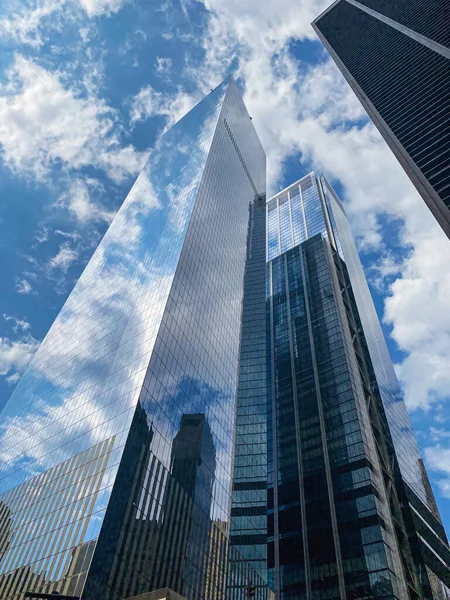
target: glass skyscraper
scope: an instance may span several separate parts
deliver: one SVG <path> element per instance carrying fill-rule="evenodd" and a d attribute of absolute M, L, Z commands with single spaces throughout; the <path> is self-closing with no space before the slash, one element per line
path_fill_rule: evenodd
<path fill-rule="evenodd" d="M 343 207 L 324 176 L 309 174 L 267 202 L 267 303 L 269 383 L 268 392 L 268 581 L 283 599 L 443 599 L 450 584 L 450 552 L 438 512 Z"/>
<path fill-rule="evenodd" d="M 0 416 L 0 599 L 23 600 L 27 591 L 72 595 L 87 600 L 124 600 L 161 588 L 161 598 L 175 593 L 190 600 L 270 600 L 274 589 L 280 600 L 443 599 L 449 579 L 450 551 L 342 204 L 323 176 L 308 175 L 265 202 L 265 155 L 233 79 L 227 79 L 158 140 L 148 161 Z"/>
<path fill-rule="evenodd" d="M 80 596 L 85 600 L 119 600 L 167 586 L 191 600 L 203 598 L 244 598 L 247 584 L 255 586 L 256 599 L 266 598 L 264 550 L 249 562 L 229 540 L 239 527 L 249 532 L 244 517 L 230 533 L 231 498 L 245 511 L 254 480 L 265 480 L 264 463 L 239 474 L 244 485 L 233 489 L 236 414 L 239 410 L 237 456 L 245 454 L 245 435 L 252 398 L 248 392 L 237 395 L 238 382 L 249 381 L 252 367 L 265 364 L 265 344 L 254 354 L 250 331 L 242 326 L 243 311 L 264 337 L 265 201 L 265 155 L 233 79 L 227 79 L 157 141 L 150 158 L 4 409 L 0 421 L 0 599 L 22 600 L 26 591 L 52 592 Z M 265 410 L 265 376 L 256 393 L 260 412 Z M 259 454 L 265 456 L 265 421 L 260 432 Z M 256 431 L 249 431 L 250 438 L 256 443 Z"/>
<path fill-rule="evenodd" d="M 450 8 L 447 0 L 337 0 L 314 21 L 313 27 L 378 129 L 423 198 L 436 219 L 450 238 L 450 93 Z"/>

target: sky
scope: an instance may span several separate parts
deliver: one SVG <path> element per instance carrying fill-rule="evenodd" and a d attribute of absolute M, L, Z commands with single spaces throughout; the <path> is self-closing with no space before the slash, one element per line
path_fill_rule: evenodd
<path fill-rule="evenodd" d="M 450 241 L 446 238 L 315 35 L 309 23 L 331 2 L 324 0 L 279 0 L 275 3 L 250 0 L 46 0 L 26 1 L 10 0 L 0 5 L 0 267 L 0 410 L 3 406 L 65 301 L 146 160 L 158 137 L 231 72 L 235 77 L 267 155 L 269 195 L 313 170 L 323 171 L 338 192 L 346 208 L 410 414 L 446 528 L 450 530 L 450 272 L 448 268 Z"/>

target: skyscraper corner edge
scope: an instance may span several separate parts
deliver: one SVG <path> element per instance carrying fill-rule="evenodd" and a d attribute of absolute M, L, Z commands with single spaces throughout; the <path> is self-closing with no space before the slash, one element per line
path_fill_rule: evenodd
<path fill-rule="evenodd" d="M 264 275 L 264 202 L 256 192 L 265 192 L 266 158 L 237 86 L 228 79 L 156 140 L 155 148 L 77 284 L 0 417 L 0 493 L 0 598 L 21 598 L 26 591 L 61 592 L 94 599 L 107 598 L 117 600 L 169 584 L 192 600 L 211 590 L 210 600 L 228 595 L 230 586 L 239 587 L 237 577 L 244 563 L 237 557 L 231 579 L 226 576 L 234 419 L 245 277 L 249 242 L 257 245 Z M 182 457 L 185 438 L 193 435 L 195 456 Z M 263 222 L 257 233 L 252 227 L 253 206 L 257 207 Z M 202 543 L 195 548 L 197 532 L 201 530 Z"/>
<path fill-rule="evenodd" d="M 361 26 L 347 18 L 344 23 L 339 22 L 341 11 L 353 9 L 353 15 L 365 15 L 364 19 L 370 19 L 377 28 L 377 35 L 380 28 L 397 37 L 397 43 L 405 43 L 404 55 L 413 50 L 421 53 L 422 61 L 441 60 L 441 66 L 448 60 L 448 48 L 407 27 L 384 14 L 378 13 L 367 6 L 373 6 L 375 2 L 357 2 L 350 0 L 336 0 L 313 20 L 312 26 L 316 34 L 325 47 L 389 147 L 444 232 L 450 239 L 450 210 L 447 199 L 448 194 L 447 185 L 436 184 L 436 177 L 445 177 L 445 156 L 448 152 L 441 136 L 439 143 L 444 144 L 441 158 L 444 162 L 440 171 L 430 171 L 429 165 L 423 165 L 424 155 L 426 158 L 427 144 L 433 149 L 439 141 L 434 138 L 416 149 L 418 142 L 408 132 L 409 140 L 405 136 L 405 124 L 401 131 L 398 121 L 394 123 L 386 113 L 387 109 L 394 101 L 399 99 L 400 91 L 391 92 L 392 101 L 378 110 L 375 104 L 373 91 L 363 89 L 360 75 L 354 76 L 350 71 L 350 59 L 348 55 L 342 56 L 342 48 L 336 49 L 336 39 L 331 41 L 323 26 L 324 19 L 332 21 L 332 29 L 337 36 L 337 27 L 345 27 L 349 39 L 353 36 L 357 39 Z M 364 64 L 371 64 L 372 78 L 378 82 L 378 88 L 387 83 L 383 73 L 383 63 L 373 65 L 375 54 L 370 55 L 371 48 L 368 44 L 366 51 L 358 53 L 359 69 Z M 430 90 L 430 97 L 425 94 L 419 101 L 406 105 L 403 110 L 404 114 L 420 109 L 419 104 L 434 96 Z M 432 126 L 425 121 L 421 128 L 427 133 Z M 437 77 L 435 83 L 441 92 L 445 83 L 439 84 Z M 427 76 L 416 70 L 414 76 L 423 78 Z M 423 113 L 419 113 L 416 124 L 425 118 Z M 418 62 L 411 55 L 410 62 L 414 65 Z M 439 130 L 440 116 L 436 116 Z M 435 155 L 430 154 L 430 159 L 436 159 Z M 356 69 L 353 58 L 352 69 Z M 441 106 L 441 111 L 445 111 L 445 107 Z M 412 126 L 408 123 L 409 132 Z M 438 92 L 434 90 L 435 98 Z M 421 155 L 415 155 L 420 150 Z"/>

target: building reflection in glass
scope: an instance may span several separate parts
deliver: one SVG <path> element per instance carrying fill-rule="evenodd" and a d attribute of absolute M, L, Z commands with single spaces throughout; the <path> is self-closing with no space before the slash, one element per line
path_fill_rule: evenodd
<path fill-rule="evenodd" d="M 214 569 L 208 570 L 202 557 L 213 542 L 228 544 L 228 533 L 213 523 L 229 523 L 244 281 L 255 206 L 265 192 L 265 155 L 234 81 L 228 78 L 158 140 L 148 161 L 0 417 L 0 487 L 2 543 L 0 567 L 0 598 L 21 598 L 25 589 L 56 589 L 88 599 L 121 598 L 159 587 L 184 588 L 190 600 L 204 597 Z M 180 467 L 186 432 L 201 432 L 200 464 Z M 93 547 L 93 555 L 86 550 L 83 559 L 75 556 L 77 547 Z M 226 577 L 226 553 L 217 552 L 224 562 L 218 581 Z M 197 427 L 186 423 L 197 415 L 203 415 Z"/>
<path fill-rule="evenodd" d="M 270 582 L 284 599 L 311 598 L 335 599 L 366 598 L 441 600 L 450 580 L 450 551 L 407 412 L 343 206 L 324 176 L 310 173 L 268 201 L 268 263 L 267 310 L 270 354 L 268 450 L 268 565 Z"/>

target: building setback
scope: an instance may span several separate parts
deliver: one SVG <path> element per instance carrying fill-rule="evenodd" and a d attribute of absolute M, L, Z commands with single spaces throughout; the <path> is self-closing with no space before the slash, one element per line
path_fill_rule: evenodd
<path fill-rule="evenodd" d="M 446 0 L 337 0 L 313 22 L 313 27 L 380 132 L 446 234 L 450 237 L 450 6 Z"/>
<path fill-rule="evenodd" d="M 450 583 L 450 551 L 438 512 L 342 204 L 322 174 L 319 178 L 312 173 L 278 194 L 267 203 L 268 242 L 267 251 L 267 302 L 269 381 L 268 466 L 268 561 L 269 583 L 284 599 L 293 598 L 337 600 L 368 598 L 442 600 Z"/>
<path fill-rule="evenodd" d="M 148 161 L 0 416 L 0 597 L 4 600 L 23 600 L 26 590 L 82 596 L 83 600 L 117 600 L 168 587 L 190 600 L 205 598 L 243 598 L 248 583 L 256 586 L 255 599 L 264 600 L 268 592 L 263 579 L 229 542 L 237 392 L 241 347 L 243 302 L 253 314 L 243 296 L 248 259 L 264 273 L 264 234 L 255 237 L 253 219 L 259 207 L 260 228 L 265 229 L 265 155 L 233 78 L 227 79 L 158 140 Z M 256 314 L 264 331 L 265 313 Z M 242 362 L 251 362 L 251 347 Z"/>

